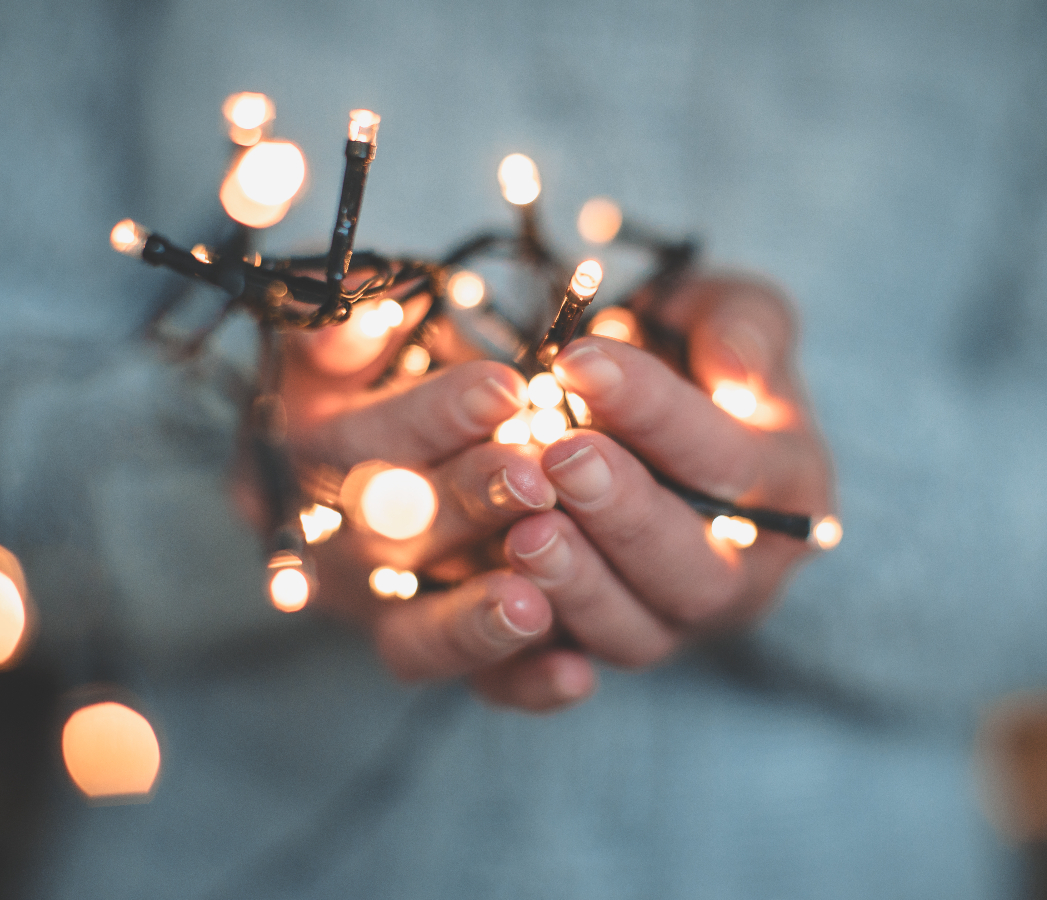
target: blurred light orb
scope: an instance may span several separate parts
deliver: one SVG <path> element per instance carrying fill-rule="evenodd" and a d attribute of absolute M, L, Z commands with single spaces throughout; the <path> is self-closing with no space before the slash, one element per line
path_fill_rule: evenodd
<path fill-rule="evenodd" d="M 833 516 L 826 516 L 817 523 L 812 530 L 813 540 L 820 549 L 827 550 L 833 549 L 840 543 L 843 533 L 842 527 L 838 519 Z"/>
<path fill-rule="evenodd" d="M 379 472 L 370 478 L 360 498 L 360 510 L 366 525 L 382 536 L 396 540 L 403 540 L 415 537 L 427 530 L 435 518 L 437 510 L 437 500 L 435 491 L 429 481 L 414 471 L 401 468 L 391 468 Z"/>
<path fill-rule="evenodd" d="M 599 311 L 594 317 L 589 329 L 590 334 L 605 337 L 622 342 L 636 345 L 640 343 L 640 330 L 635 315 L 629 310 L 623 307 L 615 306 L 609 306 Z"/>
<path fill-rule="evenodd" d="M 246 196 L 255 202 L 267 206 L 278 206 L 291 200 L 302 186 L 305 176 L 305 161 L 301 150 L 294 144 L 288 141 L 262 141 L 245 152 L 236 168 L 236 177 Z"/>
<path fill-rule="evenodd" d="M 123 254 L 133 256 L 139 256 L 144 248 L 149 233 L 137 223 L 130 219 L 126 219 L 117 223 L 110 232 L 110 245 L 117 251 Z"/>
<path fill-rule="evenodd" d="M 26 609 L 21 593 L 13 580 L 7 575 L 0 571 L 0 667 L 14 656 L 25 631 L 26 621 Z"/>
<path fill-rule="evenodd" d="M 306 542 L 310 544 L 322 543 L 327 540 L 337 532 L 342 522 L 342 515 L 336 510 L 318 503 L 299 514 Z"/>
<path fill-rule="evenodd" d="M 229 123 L 239 129 L 246 131 L 257 129 L 274 118 L 275 114 L 275 106 L 265 94 L 253 92 L 241 92 L 229 96 L 223 104 L 222 111 L 224 116 Z"/>
<path fill-rule="evenodd" d="M 758 404 L 756 396 L 748 387 L 730 382 L 723 382 L 714 389 L 711 399 L 714 404 L 735 418 L 742 420 L 751 418 L 757 410 Z"/>
<path fill-rule="evenodd" d="M 507 155 L 501 162 L 496 172 L 503 196 L 509 202 L 515 205 L 529 205 L 539 196 L 541 189 L 540 179 L 537 167 L 529 157 L 519 153 Z"/>
<path fill-rule="evenodd" d="M 122 799 L 131 802 L 149 796 L 158 774 L 161 760 L 159 744 L 153 728 L 142 715 L 122 704 L 110 701 L 85 706 L 73 713 L 66 722 L 62 734 L 62 752 L 67 771 L 76 785 L 88 798 L 103 800 Z"/>
<path fill-rule="evenodd" d="M 308 579 L 303 571 L 298 566 L 287 566 L 275 570 L 270 578 L 269 587 L 271 601 L 276 608 L 284 612 L 296 612 L 304 608 L 309 600 L 310 588 Z"/>
<path fill-rule="evenodd" d="M 623 218 L 620 207 L 612 199 L 605 197 L 593 197 L 581 207 L 577 222 L 578 231 L 582 238 L 588 242 L 596 244 L 607 244 L 616 237 L 621 227 Z"/>
<path fill-rule="evenodd" d="M 359 313 L 359 327 L 362 334 L 369 338 L 379 338 L 400 325 L 404 319 L 403 307 L 396 301 L 390 298 L 386 298 L 379 301 L 369 301 L 359 305 L 363 308 Z"/>
<path fill-rule="evenodd" d="M 377 596 L 387 599 L 394 597 L 404 600 L 410 599 L 416 595 L 419 587 L 418 577 L 411 571 L 399 571 L 390 567 L 384 566 L 374 569 L 369 578 L 369 584 L 372 590 Z"/>
<path fill-rule="evenodd" d="M 583 398 L 572 392 L 566 392 L 565 396 L 568 405 L 576 421 L 579 425 L 584 427 L 590 425 L 592 421 L 592 417 L 591 412 Z"/>
<path fill-rule="evenodd" d="M 566 433 L 569 423 L 563 412 L 556 408 L 541 409 L 536 412 L 530 423 L 531 434 L 537 442 L 546 445 L 553 443 Z"/>
<path fill-rule="evenodd" d="M 447 293 L 452 303 L 460 309 L 468 309 L 475 308 L 483 301 L 485 293 L 485 285 L 483 280 L 479 275 L 467 270 L 460 270 L 450 277 L 447 284 Z"/>
<path fill-rule="evenodd" d="M 349 112 L 348 137 L 350 141 L 374 144 L 381 119 L 380 115 L 368 109 L 354 109 Z"/>
<path fill-rule="evenodd" d="M 596 259 L 588 259 L 578 265 L 571 280 L 570 287 L 573 292 L 583 299 L 591 298 L 596 292 L 602 280 L 603 274 L 602 267 Z"/>
<path fill-rule="evenodd" d="M 532 404 L 539 409 L 548 409 L 556 406 L 564 399 L 564 392 L 556 378 L 551 372 L 541 372 L 533 377 L 528 384 L 528 395 Z"/>
<path fill-rule="evenodd" d="M 739 548 L 745 548 L 750 546 L 755 542 L 758 532 L 754 523 L 748 519 L 738 516 L 730 517 L 722 515 L 714 518 L 710 525 L 710 532 L 715 539 L 727 542 Z"/>
<path fill-rule="evenodd" d="M 425 374 L 428 370 L 431 363 L 431 356 L 425 348 L 417 344 L 409 344 L 403 351 L 400 361 L 400 368 L 406 374 L 418 377 Z"/>
<path fill-rule="evenodd" d="M 527 445 L 531 439 L 531 431 L 528 417 L 518 414 L 499 424 L 494 433 L 494 441 L 503 444 Z"/>

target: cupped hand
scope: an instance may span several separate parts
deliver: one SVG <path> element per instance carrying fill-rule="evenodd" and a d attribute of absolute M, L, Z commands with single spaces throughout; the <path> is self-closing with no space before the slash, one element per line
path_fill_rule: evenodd
<path fill-rule="evenodd" d="M 811 416 L 795 364 L 795 324 L 787 304 L 776 290 L 755 282 L 730 278 L 694 278 L 677 290 L 657 315 L 688 340 L 690 378 L 674 370 L 652 355 L 627 344 L 593 336 L 575 341 L 560 354 L 553 369 L 564 386 L 583 397 L 594 415 L 593 429 L 573 430 L 542 453 L 542 468 L 558 494 L 559 508 L 524 518 L 509 529 L 505 551 L 514 570 L 530 579 L 548 599 L 567 640 L 547 649 L 538 648 L 476 675 L 473 683 L 488 699 L 512 705 L 527 705 L 520 688 L 529 682 L 523 674 L 569 656 L 577 674 L 593 657 L 624 667 L 657 664 L 686 643 L 750 622 L 765 610 L 810 545 L 763 529 L 752 546 L 740 549 L 711 536 L 708 522 L 664 484 L 666 480 L 744 505 L 823 516 L 834 511 L 833 482 L 828 457 Z M 747 387 L 757 399 L 757 409 L 743 422 L 713 404 L 711 393 L 724 383 Z"/>

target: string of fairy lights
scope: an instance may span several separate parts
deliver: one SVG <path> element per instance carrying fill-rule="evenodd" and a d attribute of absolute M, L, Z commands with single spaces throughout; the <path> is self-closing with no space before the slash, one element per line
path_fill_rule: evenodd
<path fill-rule="evenodd" d="M 243 310 L 255 318 L 260 333 L 258 375 L 244 418 L 251 459 L 265 513 L 263 527 L 269 599 L 287 613 L 305 608 L 317 585 L 310 549 L 347 527 L 401 542 L 423 536 L 438 516 L 437 492 L 424 474 L 380 460 L 368 460 L 343 473 L 322 467 L 299 471 L 290 460 L 281 395 L 282 334 L 289 329 L 330 329 L 332 358 L 348 369 L 358 369 L 385 353 L 390 362 L 377 382 L 420 379 L 452 361 L 439 335 L 449 326 L 483 355 L 514 365 L 528 380 L 528 405 L 496 428 L 490 439 L 507 444 L 552 444 L 574 427 L 590 427 L 593 418 L 583 399 L 563 387 L 556 373 L 556 357 L 580 330 L 682 358 L 682 339 L 660 325 L 654 311 L 682 276 L 697 263 L 700 247 L 692 240 L 673 241 L 624 218 L 619 207 L 609 198 L 593 198 L 579 212 L 578 230 L 594 246 L 615 242 L 643 249 L 654 263 L 642 286 L 652 301 L 638 311 L 619 301 L 590 312 L 604 275 L 599 260 L 587 259 L 571 268 L 544 236 L 536 202 L 543 188 L 535 162 L 519 153 L 505 157 L 496 171 L 502 195 L 515 212 L 515 228 L 476 233 L 435 261 L 353 251 L 369 167 L 375 158 L 380 115 L 363 108 L 350 112 L 343 178 L 329 250 L 310 257 L 262 256 L 256 249 L 258 233 L 284 219 L 305 183 L 306 161 L 297 144 L 272 136 L 276 107 L 263 93 L 239 93 L 222 105 L 231 145 L 230 161 L 217 195 L 235 230 L 221 245 L 184 248 L 128 219 L 112 228 L 111 245 L 120 252 L 223 290 L 227 299 L 217 314 L 178 343 L 182 356 L 198 354 L 231 311 Z M 148 799 L 160 770 L 160 748 L 153 728 L 141 712 L 112 697 L 81 705 L 66 721 L 61 742 L 68 774 L 86 797 L 108 803 Z M 662 480 L 708 521 L 707 540 L 741 549 L 753 545 L 762 529 L 780 533 L 824 549 L 836 546 L 843 532 L 832 515 L 813 522 L 807 514 L 744 507 Z M 14 555 L 0 547 L 0 667 L 14 665 L 25 650 L 35 620 L 23 570 Z M 527 326 L 504 313 L 479 269 L 492 259 L 528 270 L 534 307 Z M 714 387 L 711 400 L 731 415 L 759 428 L 775 403 L 757 384 L 724 383 Z M 375 567 L 368 582 L 375 596 L 389 600 L 409 600 L 426 587 L 425 575 L 389 564 Z M 387 352 L 405 318 L 404 304 L 416 297 L 429 297 L 429 306 L 394 353 Z M 163 326 L 185 297 L 175 293 L 150 322 L 150 336 L 168 342 Z"/>

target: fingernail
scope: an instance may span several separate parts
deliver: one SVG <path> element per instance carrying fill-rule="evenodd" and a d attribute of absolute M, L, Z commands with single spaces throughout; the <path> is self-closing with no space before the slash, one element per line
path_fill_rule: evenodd
<path fill-rule="evenodd" d="M 543 626 L 529 627 L 523 622 L 517 623 L 512 620 L 510 613 L 518 615 L 527 612 L 517 603 L 510 603 L 507 610 L 506 602 L 502 600 L 493 607 L 490 612 L 490 623 L 496 635 L 503 638 L 507 632 L 509 636 L 516 638 L 524 638 L 533 637 L 539 634 L 544 630 Z"/>
<path fill-rule="evenodd" d="M 609 355 L 599 348 L 588 345 L 577 347 L 567 347 L 559 356 L 553 368 L 554 374 L 572 389 L 584 395 L 606 394 L 614 390 L 622 383 L 624 376 L 622 369 Z"/>
<path fill-rule="evenodd" d="M 555 489 L 547 481 L 532 476 L 528 473 L 515 473 L 511 480 L 507 469 L 503 468 L 491 478 L 488 485 L 488 495 L 494 505 L 504 509 L 517 510 L 531 510 L 550 509 L 555 505 L 556 499 Z"/>
<path fill-rule="evenodd" d="M 513 394 L 494 378 L 488 377 L 483 382 L 470 388 L 461 395 L 460 404 L 470 419 L 479 425 L 494 425 L 507 418 L 524 405 L 525 399 Z"/>
<path fill-rule="evenodd" d="M 566 459 L 550 467 L 547 473 L 561 493 L 580 503 L 591 503 L 604 497 L 612 489 L 613 479 L 609 466 L 594 446 L 590 445 L 577 451 Z"/>
<path fill-rule="evenodd" d="M 553 579 L 558 577 L 568 570 L 571 565 L 571 556 L 569 546 L 557 530 L 545 544 L 535 550 L 527 552 L 513 551 L 513 555 L 519 560 L 523 562 L 531 573 L 540 577 Z"/>

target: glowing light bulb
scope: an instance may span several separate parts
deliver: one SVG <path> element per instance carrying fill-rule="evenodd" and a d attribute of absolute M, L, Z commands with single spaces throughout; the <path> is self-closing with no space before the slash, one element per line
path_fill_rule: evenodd
<path fill-rule="evenodd" d="M 402 540 L 415 537 L 427 530 L 436 516 L 437 508 L 436 493 L 429 481 L 417 473 L 407 469 L 391 468 L 379 472 L 370 478 L 360 498 L 360 509 L 364 522 L 375 532 L 391 539 Z"/>
<path fill-rule="evenodd" d="M 503 196 L 509 202 L 515 205 L 528 205 L 537 198 L 541 190 L 540 178 L 535 164 L 529 157 L 515 152 L 504 158 L 499 165 L 497 175 Z"/>
<path fill-rule="evenodd" d="M 372 590 L 377 596 L 385 598 L 395 596 L 399 578 L 399 573 L 395 569 L 388 567 L 380 567 L 373 570 L 369 577 L 369 584 Z"/>
<path fill-rule="evenodd" d="M 541 409 L 536 412 L 530 423 L 530 430 L 535 440 L 544 445 L 553 443 L 565 434 L 569 424 L 567 418 L 562 411 L 556 408 Z"/>
<path fill-rule="evenodd" d="M 588 259 L 579 264 L 575 271 L 570 284 L 570 289 L 582 299 L 587 299 L 594 296 L 602 280 L 603 274 L 602 268 L 596 259 Z"/>
<path fill-rule="evenodd" d="M 395 594 L 400 599 L 406 600 L 414 597 L 418 590 L 419 586 L 419 582 L 417 577 L 412 571 L 403 571 L 398 573 Z"/>
<path fill-rule="evenodd" d="M 295 612 L 303 609 L 309 600 L 310 588 L 308 579 L 299 566 L 288 565 L 276 569 L 270 577 L 269 588 L 271 601 L 276 608 L 284 612 Z"/>
<path fill-rule="evenodd" d="M 599 311 L 594 317 L 589 329 L 590 334 L 605 337 L 622 342 L 640 346 L 640 329 L 635 315 L 628 309 L 616 306 L 610 306 Z"/>
<path fill-rule="evenodd" d="M 812 530 L 812 539 L 820 549 L 829 550 L 834 548 L 840 543 L 843 533 L 842 526 L 835 516 L 826 516 L 817 523 Z"/>
<path fill-rule="evenodd" d="M 400 368 L 405 373 L 414 376 L 421 376 L 427 372 L 431 362 L 430 353 L 423 347 L 416 344 L 409 344 L 403 351 L 400 361 Z"/>
<path fill-rule="evenodd" d="M 13 579 L 0 571 L 0 667 L 12 659 L 22 639 L 26 624 L 26 608 L 20 591 Z"/>
<path fill-rule="evenodd" d="M 418 577 L 412 571 L 399 571 L 390 567 L 380 567 L 373 570 L 369 578 L 369 583 L 372 590 L 377 596 L 388 599 L 394 597 L 405 600 L 410 599 L 417 593 L 419 585 Z"/>
<path fill-rule="evenodd" d="M 265 94 L 252 92 L 241 92 L 229 96 L 225 101 L 222 108 L 223 115 L 230 124 L 245 131 L 259 128 L 275 117 L 275 106 Z"/>
<path fill-rule="evenodd" d="M 549 372 L 543 372 L 533 376 L 528 385 L 528 395 L 533 405 L 539 409 L 546 409 L 554 407 L 563 400 L 564 392 L 555 376 Z"/>
<path fill-rule="evenodd" d="M 122 704 L 114 702 L 102 702 L 83 707 L 72 714 L 65 724 L 62 734 L 62 751 L 67 771 L 74 782 L 87 797 L 98 800 L 133 802 L 149 797 L 159 771 L 161 758 L 158 740 L 152 727 L 144 716 Z"/>
<path fill-rule="evenodd" d="M 370 110 L 364 109 L 355 109 L 350 112 L 348 131 L 349 140 L 374 144 L 381 119 L 380 115 Z"/>
<path fill-rule="evenodd" d="M 758 404 L 756 396 L 748 387 L 730 382 L 723 382 L 714 389 L 711 399 L 713 403 L 733 417 L 743 420 L 751 418 L 757 410 Z"/>
<path fill-rule="evenodd" d="M 566 400 L 575 420 L 579 426 L 587 426 L 591 424 L 592 420 L 591 412 L 583 398 L 572 392 L 565 392 Z"/>
<path fill-rule="evenodd" d="M 757 535 L 757 529 L 754 523 L 748 519 L 738 516 L 730 517 L 721 515 L 714 518 L 710 525 L 710 532 L 713 538 L 727 542 L 739 548 L 745 548 L 750 546 L 755 542 Z"/>
<path fill-rule="evenodd" d="M 476 307 L 483 301 L 485 293 L 485 285 L 483 279 L 474 273 L 466 270 L 460 270 L 450 277 L 447 284 L 447 293 L 452 303 L 460 309 L 468 309 Z"/>
<path fill-rule="evenodd" d="M 305 175 L 305 161 L 301 150 L 293 143 L 286 141 L 264 141 L 255 145 L 244 154 L 236 168 L 236 178 L 248 199 L 265 206 L 277 206 L 289 202 L 301 188 Z"/>
<path fill-rule="evenodd" d="M 530 415 L 524 410 L 509 419 L 501 423 L 494 432 L 494 441 L 503 444 L 527 445 L 531 440 Z"/>
<path fill-rule="evenodd" d="M 577 222 L 577 228 L 583 239 L 591 243 L 600 244 L 606 244 L 613 240 L 621 228 L 623 216 L 620 208 L 611 198 L 601 197 L 594 197 L 587 201 L 581 208 Z"/>
<path fill-rule="evenodd" d="M 306 542 L 310 544 L 321 543 L 327 540 L 337 532 L 342 523 L 342 515 L 336 510 L 321 504 L 316 504 L 299 514 Z"/>
<path fill-rule="evenodd" d="M 126 219 L 117 223 L 111 231 L 110 238 L 111 246 L 120 253 L 139 258 L 149 236 L 148 231 L 137 223 L 130 219 Z"/>
<path fill-rule="evenodd" d="M 211 257 L 210 252 L 206 245 L 199 243 L 192 247 L 191 254 L 198 260 L 205 263 L 211 263 Z"/>

